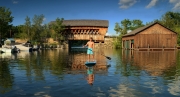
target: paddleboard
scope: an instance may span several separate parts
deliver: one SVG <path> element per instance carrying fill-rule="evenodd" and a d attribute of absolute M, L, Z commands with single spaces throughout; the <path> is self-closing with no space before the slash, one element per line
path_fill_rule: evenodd
<path fill-rule="evenodd" d="M 95 65 L 96 65 L 96 61 L 89 61 L 91 62 L 87 61 L 85 63 L 86 66 L 91 67 Z"/>

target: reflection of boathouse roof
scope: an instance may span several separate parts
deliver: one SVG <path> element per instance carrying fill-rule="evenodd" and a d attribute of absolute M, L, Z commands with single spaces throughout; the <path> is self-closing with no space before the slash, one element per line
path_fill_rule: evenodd
<path fill-rule="evenodd" d="M 107 20 L 96 20 L 82 19 L 75 20 L 77 19 L 73 20 L 64 20 L 63 23 L 65 26 L 93 26 L 104 27 L 108 27 L 109 25 L 109 21 Z M 55 22 L 56 21 L 52 21 L 51 23 Z"/>

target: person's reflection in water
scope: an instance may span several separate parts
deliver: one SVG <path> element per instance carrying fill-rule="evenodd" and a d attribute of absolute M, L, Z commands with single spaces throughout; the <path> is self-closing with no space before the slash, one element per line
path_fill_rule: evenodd
<path fill-rule="evenodd" d="M 89 83 L 92 87 L 94 80 L 93 67 L 88 67 L 87 72 L 88 75 L 86 79 L 87 79 L 88 85 Z"/>

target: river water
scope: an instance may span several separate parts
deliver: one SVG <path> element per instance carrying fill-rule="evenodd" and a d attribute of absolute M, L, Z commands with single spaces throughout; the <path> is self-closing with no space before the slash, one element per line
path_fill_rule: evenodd
<path fill-rule="evenodd" d="M 111 49 L 99 50 L 95 50 L 95 57 L 97 64 L 93 67 L 89 68 L 84 65 L 84 62 L 88 60 L 86 53 L 83 49 L 82 51 L 77 50 L 73 51 L 61 50 L 62 49 L 56 50 L 41 50 L 37 52 L 21 52 L 16 54 L 12 54 L 8 53 L 0 54 L 0 97 L 41 97 L 97 97 L 180 97 L 180 51 L 153 51 L 149 52 L 143 51 L 116 50 Z M 110 61 L 104 56 L 110 57 L 111 59 Z"/>

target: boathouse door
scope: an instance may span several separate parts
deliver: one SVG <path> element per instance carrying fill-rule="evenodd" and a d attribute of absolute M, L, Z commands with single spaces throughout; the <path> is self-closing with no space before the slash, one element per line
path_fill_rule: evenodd
<path fill-rule="evenodd" d="M 129 48 L 133 49 L 134 47 L 134 40 L 131 40 L 131 47 Z"/>

